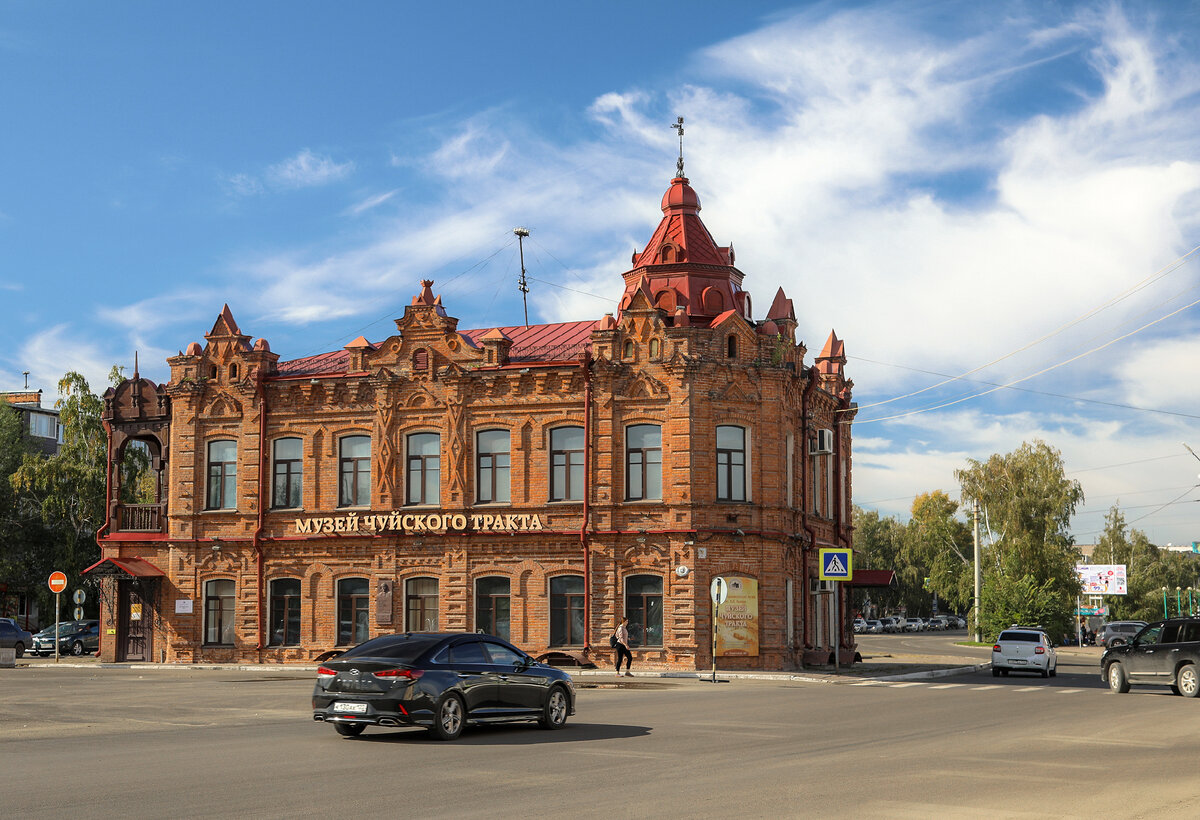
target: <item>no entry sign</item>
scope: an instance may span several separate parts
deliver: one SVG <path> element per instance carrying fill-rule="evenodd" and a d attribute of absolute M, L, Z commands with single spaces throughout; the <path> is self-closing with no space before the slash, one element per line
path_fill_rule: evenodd
<path fill-rule="evenodd" d="M 55 571 L 49 576 L 48 583 L 50 590 L 56 594 L 63 592 L 67 585 L 67 577 L 62 571 Z"/>

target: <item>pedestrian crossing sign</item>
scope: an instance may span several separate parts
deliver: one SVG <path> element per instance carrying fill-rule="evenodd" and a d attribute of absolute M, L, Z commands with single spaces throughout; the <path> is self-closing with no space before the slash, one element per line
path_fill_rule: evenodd
<path fill-rule="evenodd" d="M 819 550 L 820 562 L 820 580 L 831 580 L 848 581 L 853 579 L 852 550 L 844 548 L 828 548 Z"/>

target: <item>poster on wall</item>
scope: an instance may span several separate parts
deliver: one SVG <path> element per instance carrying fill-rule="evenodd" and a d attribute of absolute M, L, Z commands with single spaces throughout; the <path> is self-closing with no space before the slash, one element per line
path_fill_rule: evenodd
<path fill-rule="evenodd" d="M 725 575 L 728 586 L 728 595 L 724 603 L 717 607 L 716 657 L 757 657 L 759 653 L 758 628 L 758 591 L 756 579 Z"/>

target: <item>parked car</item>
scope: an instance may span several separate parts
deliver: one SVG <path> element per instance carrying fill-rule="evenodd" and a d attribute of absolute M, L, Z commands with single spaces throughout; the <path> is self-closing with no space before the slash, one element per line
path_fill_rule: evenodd
<path fill-rule="evenodd" d="M 867 632 L 871 634 L 880 634 L 884 632 L 882 621 L 873 619 L 867 621 Z"/>
<path fill-rule="evenodd" d="M 1007 675 L 1012 671 L 1037 672 L 1043 677 L 1055 677 L 1057 672 L 1057 656 L 1052 642 L 1044 631 L 1037 627 L 1023 627 L 1015 626 L 1001 632 L 993 648 L 991 665 L 993 676 Z"/>
<path fill-rule="evenodd" d="M 904 620 L 902 630 L 905 632 L 919 632 L 924 630 L 924 622 L 919 618 L 910 617 Z"/>
<path fill-rule="evenodd" d="M 861 634 L 867 632 L 867 621 L 860 617 L 856 617 L 853 624 L 853 629 L 856 634 Z"/>
<path fill-rule="evenodd" d="M 358 736 L 370 725 L 390 727 L 423 726 L 440 740 L 456 740 L 467 723 L 502 723 L 533 720 L 546 729 L 560 729 L 574 712 L 575 692 L 570 674 L 539 662 L 502 639 L 490 635 L 471 633 L 407 633 L 377 637 L 319 665 L 313 696 L 313 720 L 331 723 L 339 734 L 348 737 Z"/>
<path fill-rule="evenodd" d="M 30 651 L 37 656 L 54 654 L 54 645 L 56 633 L 59 640 L 79 632 L 84 621 L 67 621 L 46 627 L 34 635 Z"/>
<path fill-rule="evenodd" d="M 900 631 L 900 625 L 897 619 L 889 616 L 881 619 L 881 625 L 882 623 L 884 633 L 892 633 Z"/>
<path fill-rule="evenodd" d="M 60 655 L 69 654 L 76 656 L 81 656 L 85 654 L 95 654 L 99 649 L 99 620 L 77 622 L 79 626 L 73 633 L 60 637 L 59 650 Z"/>
<path fill-rule="evenodd" d="M 25 650 L 32 646 L 32 634 L 19 626 L 13 618 L 0 618 L 0 648 L 13 648 L 15 652 L 15 658 L 23 657 Z"/>
<path fill-rule="evenodd" d="M 1118 693 L 1128 692 L 1131 684 L 1154 684 L 1170 686 L 1174 693 L 1196 698 L 1200 691 L 1200 618 L 1188 617 L 1163 620 L 1146 626 L 1129 641 L 1118 645 L 1113 642 L 1101 657 L 1101 672 L 1111 691 Z"/>
<path fill-rule="evenodd" d="M 1106 648 L 1125 645 L 1129 643 L 1133 636 L 1146 626 L 1148 622 L 1140 621 L 1115 621 L 1104 625 L 1098 640 L 1101 646 Z"/>
<path fill-rule="evenodd" d="M 947 628 L 945 620 L 940 616 L 933 616 L 926 621 L 926 629 L 932 631 L 942 631 Z"/>

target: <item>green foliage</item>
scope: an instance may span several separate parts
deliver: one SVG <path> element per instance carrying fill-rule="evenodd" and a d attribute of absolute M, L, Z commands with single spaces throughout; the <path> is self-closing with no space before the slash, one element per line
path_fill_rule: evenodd
<path fill-rule="evenodd" d="M 925 569 L 922 586 L 929 593 L 936 593 L 945 604 L 942 608 L 960 611 L 968 609 L 973 598 L 973 548 L 971 532 L 965 524 L 956 518 L 958 506 L 945 492 L 938 490 L 917 496 L 912 506 L 912 513 L 905 535 L 905 555 L 912 566 Z"/>
<path fill-rule="evenodd" d="M 0 402 L 0 582 L 6 584 L 10 593 L 33 593 L 49 574 L 47 556 L 52 539 L 40 519 L 37 507 L 17 491 L 11 480 L 25 457 L 35 451 L 24 429 L 20 415 L 6 402 Z"/>
<path fill-rule="evenodd" d="M 985 462 L 969 460 L 967 469 L 956 471 L 963 501 L 979 501 L 990 543 L 983 552 L 984 575 L 983 624 L 1008 624 L 1032 618 L 1030 608 L 1039 613 L 1038 621 L 1056 637 L 1067 630 L 1080 587 L 1074 568 L 1080 557 L 1067 531 L 1072 514 L 1084 498 L 1079 482 L 1067 479 L 1060 453 L 1039 440 L 1005 455 L 993 455 Z M 1021 595 L 1033 591 L 1050 596 L 1051 600 L 1020 604 Z M 986 602 L 991 601 L 1004 608 L 993 612 Z"/>
<path fill-rule="evenodd" d="M 904 527 L 892 517 L 882 518 L 877 511 L 867 511 L 855 506 L 852 511 L 855 530 L 854 545 L 856 569 L 886 569 L 896 571 L 898 576 L 898 588 L 885 590 L 855 590 L 853 604 L 859 608 L 867 597 L 883 611 L 893 611 L 910 599 L 917 600 L 916 592 L 907 588 L 904 576 L 908 568 L 902 554 L 904 545 Z"/>
<path fill-rule="evenodd" d="M 999 576 L 985 579 L 981 597 L 982 618 L 980 623 L 984 639 L 994 641 L 999 632 L 1013 624 L 1030 626 L 1039 625 L 1045 628 L 1052 639 L 1056 641 L 1066 634 L 1073 623 L 1074 599 L 1065 599 L 1056 578 L 1040 580 L 1027 574 L 1019 577 Z"/>

